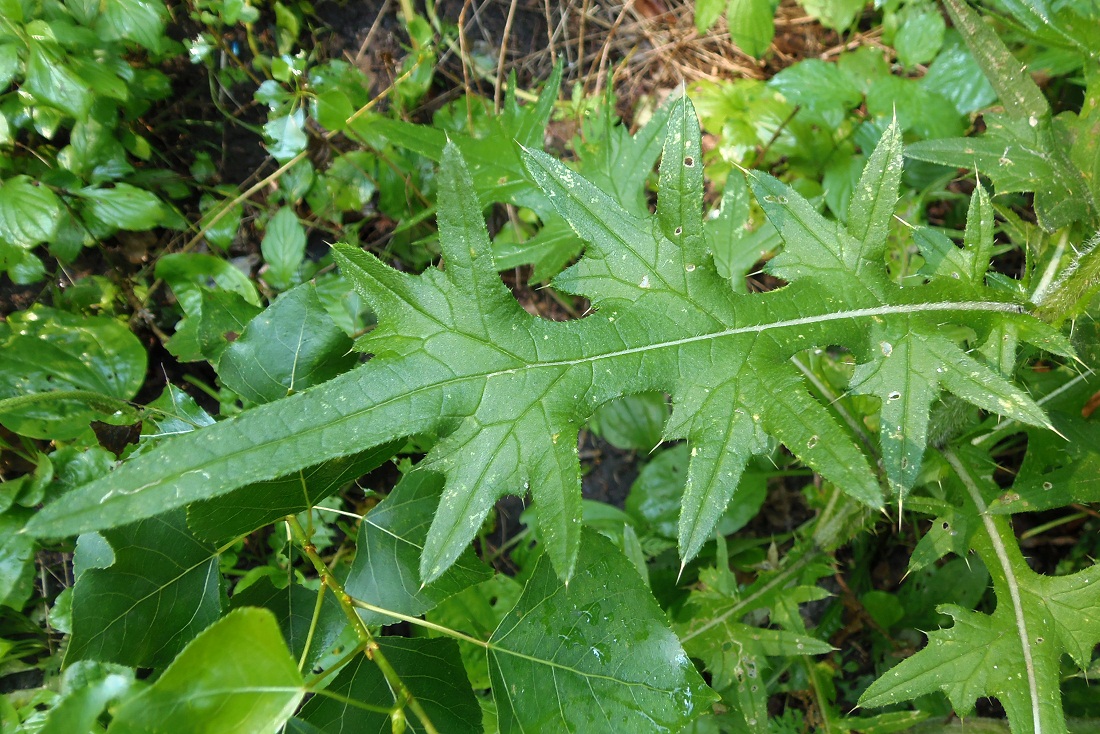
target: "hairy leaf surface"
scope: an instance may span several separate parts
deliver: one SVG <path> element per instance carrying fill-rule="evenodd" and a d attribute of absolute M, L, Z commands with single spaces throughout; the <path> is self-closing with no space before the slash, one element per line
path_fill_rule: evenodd
<path fill-rule="evenodd" d="M 840 346 L 851 350 L 869 377 L 865 389 L 890 402 L 895 391 L 916 390 L 897 420 L 882 421 L 882 441 L 902 446 L 885 464 L 897 492 L 905 493 L 922 454 L 928 397 L 936 388 L 895 383 L 891 366 L 901 334 L 921 335 L 935 349 L 905 356 L 910 369 L 927 376 L 949 364 L 939 385 L 982 407 L 1032 425 L 1047 425 L 1042 412 L 1026 394 L 966 353 L 1001 323 L 1017 324 L 1022 337 L 1069 350 L 1055 333 L 979 281 L 932 276 L 926 286 L 899 288 L 886 277 L 881 239 L 892 215 L 901 145 L 896 131 L 886 134 L 863 177 L 871 192 L 853 198 L 852 228 L 825 219 L 802 197 L 769 175 L 751 173 L 752 190 L 785 242 L 770 268 L 791 285 L 767 294 L 736 294 L 713 267 L 703 231 L 698 125 L 686 99 L 670 112 L 656 219 L 633 216 L 610 196 L 544 153 L 523 151 L 524 166 L 563 218 L 588 243 L 584 257 L 554 280 L 558 288 L 589 297 L 596 312 L 584 319 L 556 324 L 526 313 L 498 277 L 469 172 L 456 146 L 448 145 L 440 182 L 438 219 L 445 267 L 415 276 L 396 271 L 356 248 L 336 246 L 337 260 L 380 318 L 358 347 L 375 355 L 369 363 L 315 388 L 170 441 L 38 513 L 28 529 L 35 535 L 61 535 L 118 525 L 413 434 L 433 433 L 442 437 L 423 463 L 447 479 L 419 564 L 422 581 L 430 584 L 463 552 L 499 496 L 530 491 L 539 509 L 539 534 L 560 577 L 570 578 L 581 539 L 578 430 L 599 405 L 623 395 L 651 391 L 670 393 L 674 406 L 665 437 L 687 439 L 692 455 L 680 524 L 680 554 L 690 560 L 708 538 L 730 499 L 749 456 L 765 449 L 769 435 L 848 494 L 871 507 L 882 506 L 882 492 L 870 464 L 848 433 L 809 392 L 790 357 L 806 348 Z M 955 341 L 943 336 L 947 324 L 966 324 L 974 339 Z"/>

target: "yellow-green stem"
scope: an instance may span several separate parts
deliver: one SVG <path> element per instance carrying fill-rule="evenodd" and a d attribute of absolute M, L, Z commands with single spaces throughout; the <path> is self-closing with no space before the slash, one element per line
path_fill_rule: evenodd
<path fill-rule="evenodd" d="M 309 559 L 324 584 L 331 589 L 360 641 L 368 658 L 376 664 L 386 680 L 399 706 L 408 706 L 428 734 L 439 734 L 432 721 L 384 655 L 369 629 L 357 613 L 351 599 L 317 552 L 310 539 L 295 516 L 291 515 L 286 518 L 287 524 L 305 556 Z"/>

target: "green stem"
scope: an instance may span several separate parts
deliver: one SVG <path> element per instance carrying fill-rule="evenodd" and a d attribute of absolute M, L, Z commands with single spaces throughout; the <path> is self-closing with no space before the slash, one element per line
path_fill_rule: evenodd
<path fill-rule="evenodd" d="M 295 516 L 289 515 L 286 520 L 288 526 L 306 556 L 310 561 L 325 585 L 332 590 L 362 645 L 364 653 L 378 666 L 391 690 L 398 706 L 407 706 L 417 717 L 427 734 L 439 734 L 431 719 L 386 658 L 371 632 L 356 611 L 351 598 L 326 565 Z"/>
<path fill-rule="evenodd" d="M 351 597 L 351 605 L 360 608 L 441 633 L 446 636 L 463 641 L 488 649 L 489 643 L 444 626 L 420 618 L 407 615 L 370 604 Z"/>
<path fill-rule="evenodd" d="M 959 478 L 978 511 L 990 540 L 995 557 L 1002 570 L 1008 590 L 1023 654 L 1033 714 L 1033 731 L 1037 734 L 1042 732 L 1041 708 L 1035 669 L 1019 585 L 1008 553 L 1007 536 L 1015 546 L 1015 538 L 1003 517 L 994 518 L 989 512 L 979 487 L 967 468 L 954 452 L 949 449 L 944 451 L 944 456 Z"/>
<path fill-rule="evenodd" d="M 314 611 L 311 620 L 310 625 L 299 662 L 298 666 L 299 672 L 303 671 L 313 639 L 322 608 L 326 585 L 322 583 L 319 587 Z"/>

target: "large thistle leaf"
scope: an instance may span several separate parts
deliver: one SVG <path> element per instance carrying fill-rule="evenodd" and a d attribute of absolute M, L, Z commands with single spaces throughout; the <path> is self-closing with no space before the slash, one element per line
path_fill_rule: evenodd
<path fill-rule="evenodd" d="M 462 554 L 498 497 L 530 491 L 539 509 L 540 536 L 559 576 L 570 578 L 581 540 L 578 430 L 599 405 L 623 395 L 655 390 L 671 394 L 674 408 L 665 437 L 688 440 L 692 455 L 680 526 L 680 549 L 685 561 L 697 553 L 735 493 L 745 462 L 773 436 L 807 465 L 862 503 L 882 506 L 882 490 L 867 458 L 840 424 L 810 394 L 789 357 L 807 348 L 839 346 L 853 351 L 866 375 L 863 388 L 890 402 L 893 392 L 917 388 L 892 385 L 895 333 L 919 334 L 937 350 L 906 355 L 909 369 L 928 376 L 944 363 L 967 378 L 937 380 L 905 402 L 901 421 L 883 421 L 883 444 L 898 443 L 901 450 L 886 453 L 886 473 L 903 494 L 923 453 L 928 396 L 943 387 L 984 408 L 1032 425 L 1046 425 L 1042 412 L 1024 393 L 965 352 L 972 345 L 944 337 L 944 325 L 965 324 L 978 345 L 998 326 L 1015 325 L 1022 337 L 1058 347 L 1056 335 L 982 282 L 932 274 L 925 286 L 898 288 L 886 276 L 883 241 L 895 200 L 901 146 L 895 130 L 885 135 L 862 180 L 870 190 L 855 199 L 851 229 L 825 219 L 794 191 L 766 174 L 751 174 L 752 190 L 786 243 L 771 267 L 791 285 L 767 294 L 736 294 L 712 266 L 701 225 L 702 191 L 698 123 L 689 102 L 681 99 L 670 113 L 656 218 L 631 215 L 610 196 L 543 152 L 522 151 L 526 171 L 587 246 L 584 257 L 554 280 L 558 288 L 588 297 L 597 311 L 584 319 L 556 324 L 526 313 L 498 277 L 470 173 L 456 146 L 446 147 L 439 193 L 439 227 L 445 267 L 414 276 L 398 272 L 358 248 L 336 246 L 336 259 L 379 316 L 378 326 L 358 345 L 375 356 L 368 363 L 327 383 L 170 441 L 43 510 L 28 527 L 34 535 L 64 535 L 123 524 L 408 435 L 432 433 L 442 437 L 423 463 L 445 476 L 445 486 L 419 562 L 423 583 L 437 579 Z"/>

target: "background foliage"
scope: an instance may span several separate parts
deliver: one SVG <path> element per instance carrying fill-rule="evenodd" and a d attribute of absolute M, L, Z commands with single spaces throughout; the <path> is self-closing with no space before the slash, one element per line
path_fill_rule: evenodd
<path fill-rule="evenodd" d="M 355 8 L 322 3 L 0 0 L 0 687 L 4 732 L 153 732 L 169 720 L 179 731 L 859 731 L 1094 731 L 1100 714 L 1093 688 L 1100 637 L 1100 431 L 1096 428 L 1100 262 L 1100 17 L 1090 1 L 759 2 L 566 7 L 493 19 L 432 4 L 378 10 L 352 49 L 338 39 Z M 508 63 L 514 21 L 547 34 L 545 66 Z M 799 27 L 823 52 L 790 54 Z M 701 73 L 690 58 L 726 63 Z"/>

